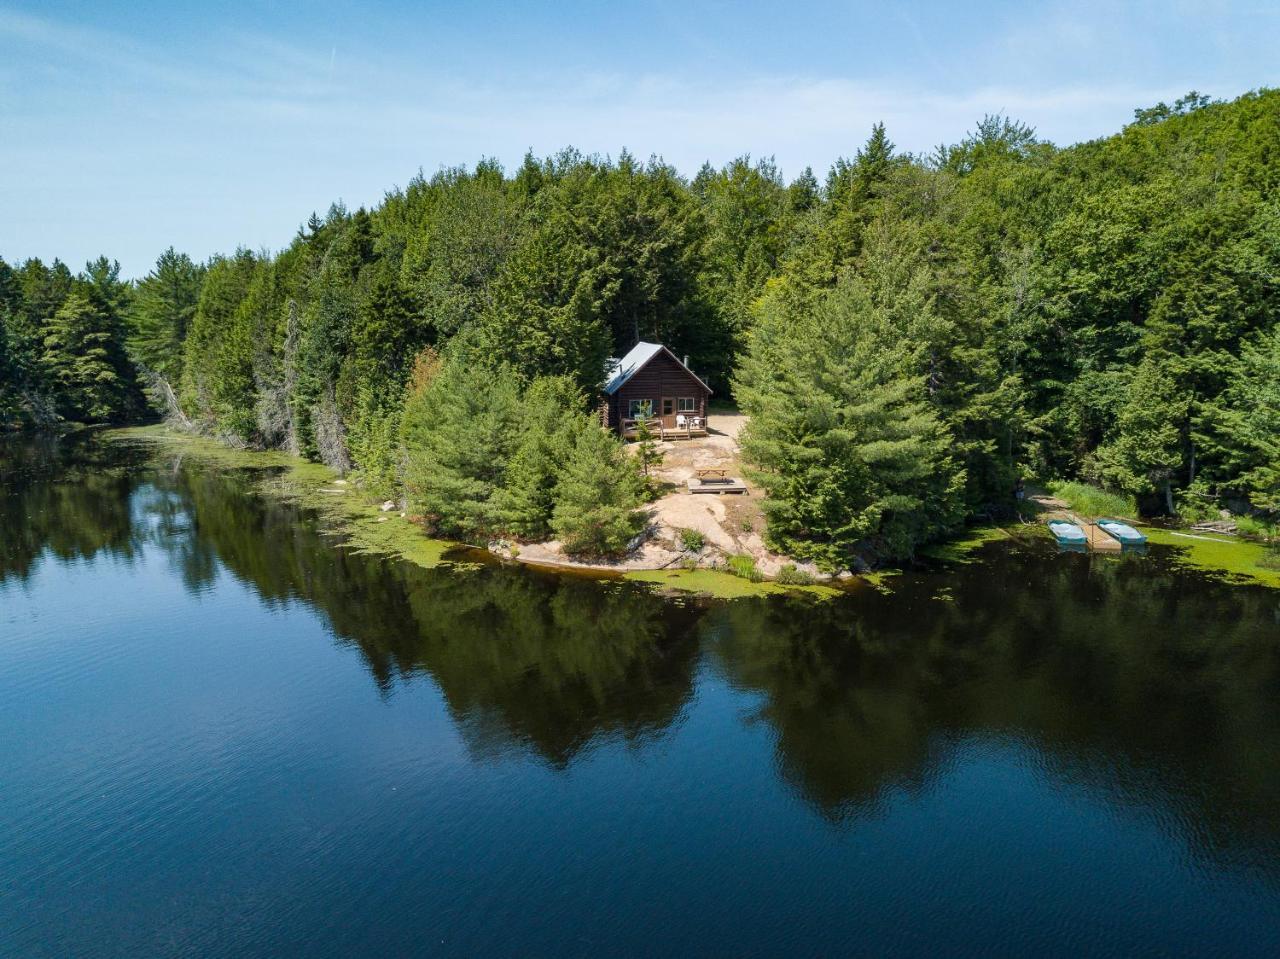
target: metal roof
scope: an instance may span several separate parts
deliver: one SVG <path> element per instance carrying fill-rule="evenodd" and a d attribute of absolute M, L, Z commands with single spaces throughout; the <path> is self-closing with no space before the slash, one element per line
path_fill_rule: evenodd
<path fill-rule="evenodd" d="M 620 360 L 614 360 L 611 366 L 606 372 L 605 392 L 611 395 L 664 348 L 661 345 L 640 341 Z"/>
<path fill-rule="evenodd" d="M 636 373 L 661 352 L 667 352 L 683 368 L 710 392 L 710 388 L 679 359 L 662 345 L 640 341 L 620 360 L 610 360 L 606 372 L 606 383 L 604 389 L 605 394 L 612 395 Z"/>

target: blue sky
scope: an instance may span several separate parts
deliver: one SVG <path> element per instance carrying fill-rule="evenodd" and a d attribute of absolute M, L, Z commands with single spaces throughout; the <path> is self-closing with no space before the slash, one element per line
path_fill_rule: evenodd
<path fill-rule="evenodd" d="M 126 275 L 141 276 L 168 244 L 200 258 L 238 246 L 279 249 L 310 212 L 341 198 L 350 206 L 376 203 L 386 190 L 424 172 L 493 155 L 512 167 L 529 147 L 540 155 L 570 144 L 587 152 L 659 154 L 690 175 L 706 159 L 718 165 L 739 154 L 774 155 L 788 178 L 811 164 L 820 175 L 836 156 L 853 153 L 879 119 L 900 147 L 918 152 L 961 137 L 986 112 L 1006 112 L 1061 144 L 1115 132 L 1140 107 L 1196 89 L 1221 98 L 1280 83 L 1280 5 L 1273 2 L 1040 3 L 997 0 L 963 3 L 592 2 L 387 4 L 126 2 L 10 4 L 0 0 L 0 257 L 59 256 L 76 267 L 102 251 L 120 260 Z"/>

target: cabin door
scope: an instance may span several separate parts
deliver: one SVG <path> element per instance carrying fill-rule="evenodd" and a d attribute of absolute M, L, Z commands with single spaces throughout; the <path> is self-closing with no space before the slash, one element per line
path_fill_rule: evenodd
<path fill-rule="evenodd" d="M 660 402 L 660 412 L 662 423 L 665 428 L 673 428 L 675 425 L 676 402 L 675 398 L 663 397 Z"/>

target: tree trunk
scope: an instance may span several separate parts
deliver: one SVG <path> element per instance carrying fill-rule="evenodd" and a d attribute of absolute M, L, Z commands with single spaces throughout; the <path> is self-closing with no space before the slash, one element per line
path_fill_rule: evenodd
<path fill-rule="evenodd" d="M 1167 511 L 1170 516 L 1175 515 L 1173 495 L 1172 493 L 1171 480 L 1167 478 L 1165 481 L 1165 498 Z"/>

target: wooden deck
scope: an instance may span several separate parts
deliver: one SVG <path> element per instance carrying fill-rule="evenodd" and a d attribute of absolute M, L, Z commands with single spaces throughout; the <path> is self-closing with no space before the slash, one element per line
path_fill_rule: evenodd
<path fill-rule="evenodd" d="M 682 428 L 677 426 L 664 424 L 660 417 L 649 421 L 651 431 L 656 438 L 664 441 L 708 436 L 708 432 L 704 419 L 698 427 L 688 426 Z M 636 421 L 628 419 L 623 421 L 623 430 L 622 434 L 625 439 L 634 440 L 638 438 L 638 432 L 636 426 Z"/>

